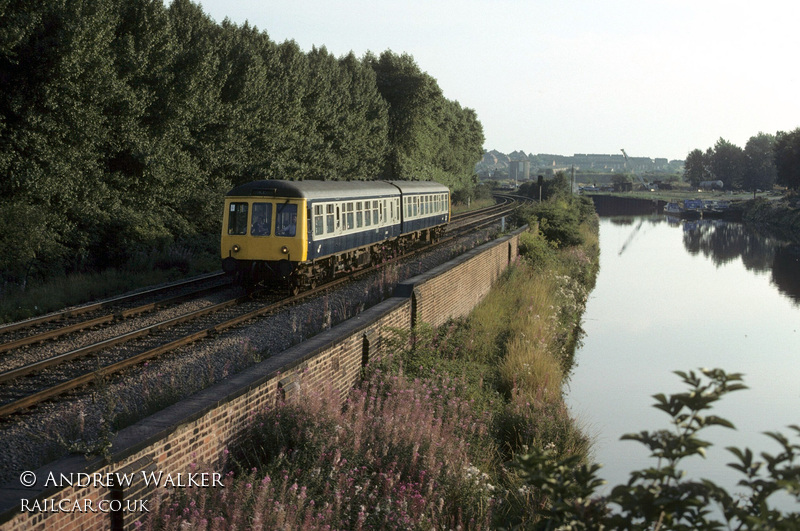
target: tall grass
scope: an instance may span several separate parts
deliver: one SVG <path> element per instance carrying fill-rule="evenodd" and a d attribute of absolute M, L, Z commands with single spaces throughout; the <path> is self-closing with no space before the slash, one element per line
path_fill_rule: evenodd
<path fill-rule="evenodd" d="M 245 436 L 227 453 L 233 470 L 225 476 L 225 488 L 197 491 L 168 505 L 150 518 L 149 525 L 157 529 L 383 529 L 488 528 L 494 487 L 470 460 L 471 447 L 489 430 L 484 416 L 477 414 L 468 402 L 457 396 L 461 381 L 444 376 L 437 384 L 377 371 L 348 397 L 345 407 L 339 408 L 336 393 L 308 391 L 294 404 L 282 404 L 255 417 Z M 479 454 L 492 455 L 489 448 L 477 448 Z"/>
<path fill-rule="evenodd" d="M 453 203 L 451 206 L 451 210 L 452 214 L 456 214 L 473 210 L 490 207 L 496 204 L 495 200 L 491 198 L 486 198 L 480 199 L 473 200 L 468 203 Z"/>
<path fill-rule="evenodd" d="M 128 263 L 119 264 L 119 268 L 96 271 L 67 273 L 61 272 L 45 279 L 31 279 L 24 285 L 7 282 L 0 284 L 0 323 L 19 320 L 41 315 L 67 307 L 107 297 L 131 290 L 182 278 L 188 275 L 206 273 L 220 268 L 218 255 L 211 250 L 213 246 L 209 238 L 199 239 L 195 242 L 168 244 L 164 249 L 132 254 Z"/>

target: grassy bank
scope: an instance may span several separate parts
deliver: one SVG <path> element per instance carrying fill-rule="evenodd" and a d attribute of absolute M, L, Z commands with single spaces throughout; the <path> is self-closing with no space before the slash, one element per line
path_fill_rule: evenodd
<path fill-rule="evenodd" d="M 758 224 L 766 226 L 779 237 L 796 242 L 800 241 L 800 201 L 795 195 L 778 201 L 771 201 L 761 198 L 745 202 L 742 207 L 743 211 L 742 218 L 744 222 Z"/>
<path fill-rule="evenodd" d="M 242 438 L 229 448 L 224 489 L 182 489 L 181 496 L 152 514 L 148 525 L 158 529 L 251 527 L 269 529 L 417 529 L 448 528 L 477 529 L 534 522 L 545 503 L 542 491 L 528 488 L 514 463 L 518 457 L 536 448 L 564 458 L 587 453 L 588 442 L 570 417 L 562 397 L 562 385 L 572 363 L 572 353 L 580 335 L 579 320 L 598 268 L 597 220 L 586 200 L 556 201 L 523 214 L 523 218 L 539 228 L 523 237 L 522 256 L 469 318 L 456 320 L 436 329 L 422 325 L 408 334 L 398 333 L 392 356 L 369 370 L 360 386 L 352 392 L 343 408 L 327 389 L 305 390 L 301 399 L 258 413 Z"/>
<path fill-rule="evenodd" d="M 217 235 L 167 245 L 164 249 L 144 250 L 134 255 L 130 262 L 98 272 L 59 274 L 45 278 L 36 278 L 22 284 L 7 282 L 0 284 L 0 323 L 17 321 L 44 314 L 71 306 L 124 293 L 136 289 L 213 271 L 220 268 Z"/>

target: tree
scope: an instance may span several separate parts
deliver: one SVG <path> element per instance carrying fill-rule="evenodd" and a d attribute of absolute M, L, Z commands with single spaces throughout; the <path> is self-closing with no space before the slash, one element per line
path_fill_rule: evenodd
<path fill-rule="evenodd" d="M 777 174 L 777 182 L 793 190 L 800 188 L 800 127 L 790 132 L 779 131 L 776 136 L 775 145 L 775 162 Z"/>
<path fill-rule="evenodd" d="M 615 190 L 622 189 L 624 184 L 631 182 L 629 175 L 619 174 L 614 174 L 611 179 L 611 181 L 614 186 Z"/>
<path fill-rule="evenodd" d="M 339 60 L 343 85 L 346 89 L 347 97 L 345 102 L 346 110 L 342 132 L 344 136 L 338 140 L 340 144 L 337 149 L 342 152 L 344 174 L 353 178 L 373 179 L 380 174 L 389 146 L 388 132 L 389 124 L 389 108 L 387 103 L 382 97 L 377 87 L 376 74 L 373 69 L 351 53 Z"/>
<path fill-rule="evenodd" d="M 697 188 L 702 181 L 709 180 L 708 165 L 708 161 L 706 155 L 699 149 L 695 149 L 687 155 L 684 166 L 684 180 L 692 185 L 690 186 Z"/>
<path fill-rule="evenodd" d="M 721 137 L 715 144 L 711 161 L 711 172 L 716 179 L 721 180 L 726 188 L 741 188 L 744 181 L 744 153 L 742 149 Z"/>
<path fill-rule="evenodd" d="M 88 246 L 96 233 L 97 222 L 110 195 L 108 185 L 104 180 L 103 153 L 111 131 L 108 116 L 121 97 L 119 84 L 115 76 L 111 49 L 117 17 L 112 0 L 100 1 L 61 0 L 34 6 L 5 5 L 8 20 L 21 25 L 4 31 L 5 48 L 0 65 L 0 79 L 6 80 L 0 99 L 2 131 L 0 170 L 4 177 L 0 193 L 13 201 L 16 209 L 36 212 L 36 217 L 21 219 L 21 223 L 30 223 L 26 231 L 46 233 L 49 238 L 46 246 L 35 250 L 28 256 L 39 264 L 29 263 L 25 270 L 46 269 L 50 272 L 81 267 L 85 264 Z M 32 11 L 28 16 L 15 16 L 13 10 L 18 8 Z M 16 36 L 8 42 L 8 34 Z"/>
<path fill-rule="evenodd" d="M 373 70 L 356 59 L 352 53 L 338 61 L 323 48 L 314 48 L 308 53 L 309 73 L 307 77 L 307 89 L 303 99 L 304 121 L 311 125 L 305 144 L 308 150 L 305 157 L 312 162 L 313 178 L 338 179 L 374 179 L 381 170 L 387 146 L 388 106 L 378 92 Z"/>
<path fill-rule="evenodd" d="M 471 189 L 473 168 L 482 156 L 483 132 L 475 114 L 471 109 L 463 109 L 458 103 L 445 99 L 435 79 L 420 70 L 410 55 L 398 56 L 387 50 L 378 59 L 369 53 L 363 60 L 375 70 L 378 89 L 389 105 L 389 141 L 390 147 L 384 171 L 385 177 L 408 180 L 435 180 L 449 186 L 454 190 Z"/>
<path fill-rule="evenodd" d="M 775 136 L 761 132 L 759 134 L 750 138 L 747 143 L 744 150 L 745 162 L 745 169 L 743 185 L 745 189 L 753 191 L 758 189 L 765 190 L 771 189 L 776 181 L 777 173 L 774 151 Z"/>
<path fill-rule="evenodd" d="M 368 53 L 364 61 L 375 70 L 378 89 L 389 106 L 389 140 L 391 148 L 383 174 L 388 178 L 411 180 L 423 180 L 430 176 L 422 174 L 430 148 L 429 122 L 437 113 L 435 108 L 443 94 L 434 79 L 420 70 L 412 56 L 405 54 L 399 56 L 389 51 L 384 51 L 378 59 Z"/>

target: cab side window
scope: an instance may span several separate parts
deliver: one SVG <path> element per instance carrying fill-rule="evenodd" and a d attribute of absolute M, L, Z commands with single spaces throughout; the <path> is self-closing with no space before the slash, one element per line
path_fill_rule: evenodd
<path fill-rule="evenodd" d="M 283 204 L 276 207 L 276 226 L 275 235 L 277 236 L 292 237 L 296 235 L 297 223 L 297 204 Z"/>
<path fill-rule="evenodd" d="M 245 235 L 247 232 L 248 204 L 244 202 L 230 202 L 228 224 L 227 231 L 228 235 Z"/>

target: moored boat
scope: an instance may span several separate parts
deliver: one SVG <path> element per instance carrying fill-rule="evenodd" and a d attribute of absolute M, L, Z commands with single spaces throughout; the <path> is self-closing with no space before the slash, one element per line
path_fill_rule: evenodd
<path fill-rule="evenodd" d="M 678 201 L 668 202 L 664 207 L 663 212 L 668 215 L 678 217 L 684 219 L 695 219 L 701 217 L 703 205 L 702 200 L 685 200 L 682 202 L 676 202 Z"/>

